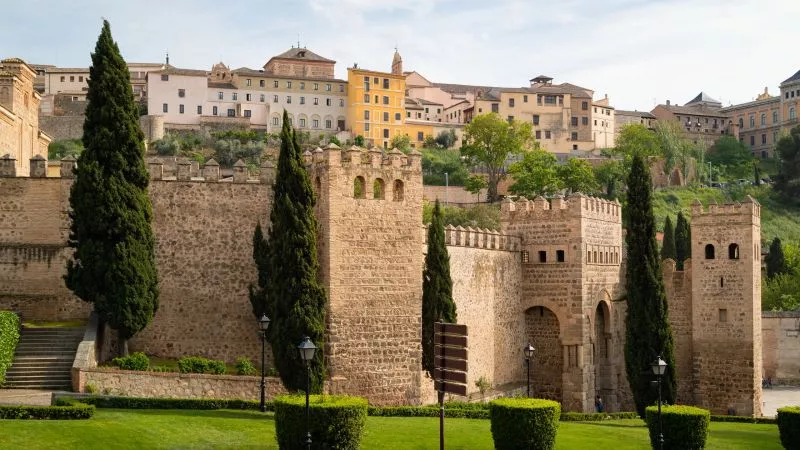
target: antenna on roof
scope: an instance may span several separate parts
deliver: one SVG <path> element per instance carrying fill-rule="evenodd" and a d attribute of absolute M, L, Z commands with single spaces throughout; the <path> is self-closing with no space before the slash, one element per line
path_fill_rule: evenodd
<path fill-rule="evenodd" d="M 166 55 L 166 65 L 169 65 L 169 54 L 167 50 Z"/>
<path fill-rule="evenodd" d="M 300 48 L 300 33 L 298 32 L 297 48 Z"/>

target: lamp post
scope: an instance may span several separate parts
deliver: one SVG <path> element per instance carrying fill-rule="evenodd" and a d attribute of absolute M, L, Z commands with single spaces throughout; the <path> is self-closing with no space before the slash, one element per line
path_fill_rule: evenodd
<path fill-rule="evenodd" d="M 661 411 L 661 402 L 662 404 L 661 395 L 661 383 L 662 377 L 665 373 L 667 366 L 666 362 L 659 355 L 655 361 L 651 363 L 651 367 L 653 371 L 657 378 L 658 388 L 658 410 L 659 432 L 659 449 L 663 449 L 664 442 L 662 426 Z"/>
<path fill-rule="evenodd" d="M 261 367 L 260 401 L 260 412 L 266 412 L 265 393 L 266 389 L 265 382 L 265 346 L 267 338 L 267 330 L 271 320 L 263 313 L 258 325 L 260 329 L 259 334 L 261 338 L 262 344 Z"/>
<path fill-rule="evenodd" d="M 312 442 L 310 431 L 310 412 L 309 403 L 310 381 L 310 363 L 313 358 L 317 348 L 308 336 L 304 336 L 303 340 L 297 347 L 301 358 L 304 362 L 307 370 L 306 389 L 306 423 L 307 433 L 305 443 L 306 448 L 310 450 Z"/>
<path fill-rule="evenodd" d="M 535 348 L 529 343 L 524 349 L 525 360 L 527 372 L 527 397 L 531 397 L 530 369 L 532 356 L 535 350 Z"/>

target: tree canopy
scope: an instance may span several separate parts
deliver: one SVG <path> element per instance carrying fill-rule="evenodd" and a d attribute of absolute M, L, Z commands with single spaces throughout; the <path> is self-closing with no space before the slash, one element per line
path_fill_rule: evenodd
<path fill-rule="evenodd" d="M 488 188 L 487 200 L 491 202 L 498 199 L 497 185 L 501 178 L 501 170 L 505 165 L 509 156 L 521 153 L 533 145 L 532 124 L 515 120 L 507 121 L 503 119 L 496 113 L 489 113 L 475 116 L 471 122 L 465 126 L 465 137 L 466 145 L 462 146 L 461 153 L 466 159 L 469 165 L 482 167 L 486 171 Z"/>
<path fill-rule="evenodd" d="M 790 133 L 779 140 L 776 148 L 776 152 L 780 159 L 779 172 L 775 179 L 774 189 L 781 194 L 785 200 L 795 203 L 800 203 L 800 125 L 791 129 Z"/>
<path fill-rule="evenodd" d="M 734 137 L 729 135 L 722 136 L 709 148 L 706 160 L 714 166 L 719 167 L 720 172 L 725 176 L 729 178 L 750 178 L 753 171 L 752 165 L 754 158 L 750 150 L 744 144 Z"/>
<path fill-rule="evenodd" d="M 146 327 L 158 309 L 158 279 L 155 261 L 155 242 L 151 225 L 153 216 L 151 203 L 147 193 L 149 178 L 144 161 L 144 136 L 139 126 L 138 108 L 134 102 L 128 68 L 112 36 L 108 21 L 104 21 L 92 58 L 88 86 L 83 137 L 84 150 L 78 159 L 74 181 L 70 193 L 70 233 L 68 245 L 76 251 L 67 263 L 66 286 L 83 300 L 92 303 L 101 320 L 117 331 L 122 342 L 122 352 L 127 353 L 127 340 Z"/>
<path fill-rule="evenodd" d="M 661 260 L 668 259 L 676 260 L 676 252 L 675 235 L 671 219 L 668 215 L 665 219 L 663 238 L 661 253 Z"/>
<path fill-rule="evenodd" d="M 553 154 L 541 149 L 535 149 L 525 153 L 522 160 L 514 163 L 508 168 L 515 182 L 509 186 L 509 191 L 514 194 L 532 198 L 539 196 L 545 196 L 554 194 L 563 189 L 563 183 L 559 175 L 556 158 Z"/>
<path fill-rule="evenodd" d="M 599 185 L 597 182 L 594 171 L 590 163 L 584 159 L 576 158 L 569 158 L 565 164 L 558 166 L 557 171 L 563 185 L 569 192 L 579 192 L 591 195 L 595 194 L 599 189 Z"/>

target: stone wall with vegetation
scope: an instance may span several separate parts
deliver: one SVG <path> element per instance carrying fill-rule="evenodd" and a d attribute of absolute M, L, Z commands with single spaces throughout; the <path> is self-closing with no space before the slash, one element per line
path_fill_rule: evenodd
<path fill-rule="evenodd" d="M 800 331 L 800 311 L 791 312 L 762 312 L 763 367 L 764 377 L 770 377 L 773 384 L 785 384 L 796 385 L 800 384 Z"/>

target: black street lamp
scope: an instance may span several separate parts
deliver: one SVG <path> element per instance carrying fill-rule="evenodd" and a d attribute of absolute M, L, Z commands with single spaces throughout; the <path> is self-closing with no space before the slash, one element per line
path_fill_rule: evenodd
<path fill-rule="evenodd" d="M 317 348 L 308 336 L 304 336 L 303 341 L 300 345 L 297 346 L 301 358 L 304 362 L 307 370 L 306 391 L 306 423 L 307 433 L 305 442 L 306 448 L 310 450 L 312 442 L 310 431 L 310 412 L 309 403 L 310 381 L 310 363 L 313 358 Z"/>
<path fill-rule="evenodd" d="M 259 321 L 259 332 L 262 342 L 261 374 L 260 395 L 260 412 L 266 412 L 265 391 L 266 391 L 265 380 L 265 346 L 267 339 L 267 330 L 270 323 L 270 319 L 264 313 Z"/>
<path fill-rule="evenodd" d="M 527 370 L 527 397 L 531 397 L 530 369 L 531 362 L 535 349 L 530 343 L 524 348 L 525 361 Z"/>
<path fill-rule="evenodd" d="M 662 401 L 661 396 L 661 390 L 662 377 L 665 373 L 667 366 L 666 362 L 659 355 L 655 361 L 650 365 L 657 378 L 658 390 L 658 410 L 659 432 L 659 449 L 663 450 L 664 440 L 663 435 L 661 413 L 661 405 Z"/>

